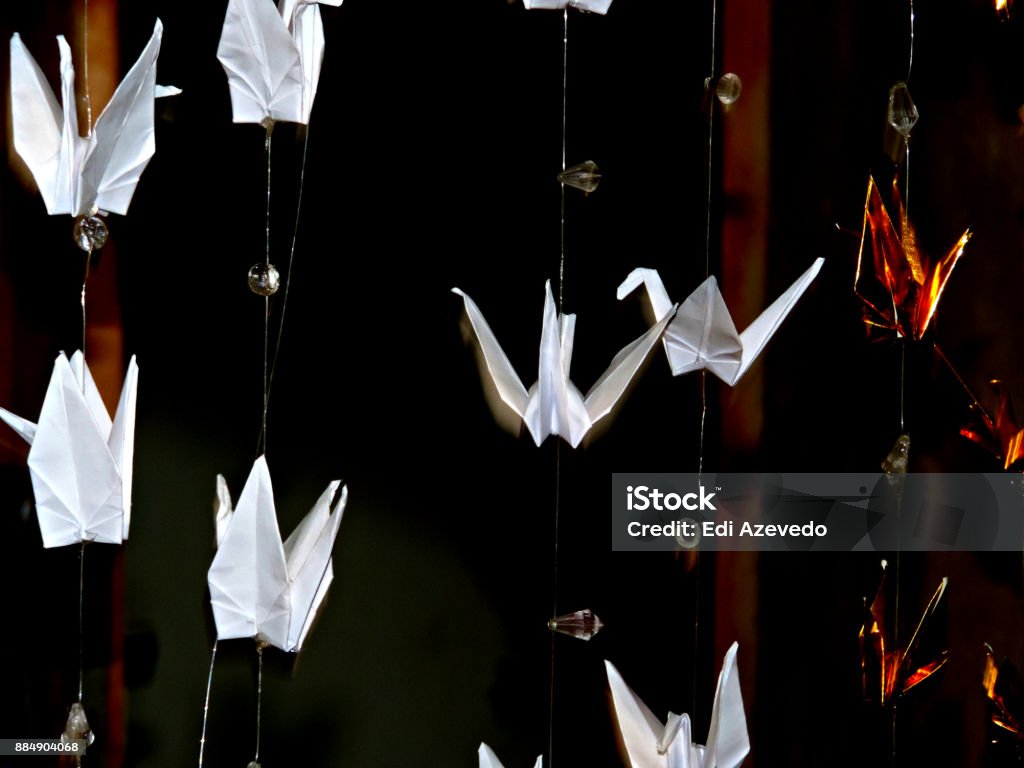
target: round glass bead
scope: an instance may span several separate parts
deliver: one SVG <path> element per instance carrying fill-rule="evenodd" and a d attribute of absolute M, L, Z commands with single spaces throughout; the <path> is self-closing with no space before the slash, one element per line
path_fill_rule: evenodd
<path fill-rule="evenodd" d="M 75 219 L 73 230 L 73 238 L 77 246 L 83 251 L 90 252 L 100 249 L 106 243 L 109 233 L 108 229 L 105 223 L 100 217 L 93 215 L 80 216 Z"/>
<path fill-rule="evenodd" d="M 731 73 L 726 73 L 719 78 L 715 86 L 715 94 L 718 100 L 724 105 L 728 106 L 734 104 L 740 97 L 742 90 L 742 83 L 738 75 Z"/>
<path fill-rule="evenodd" d="M 272 264 L 259 263 L 252 266 L 248 274 L 248 283 L 249 287 L 255 294 L 266 297 L 270 296 L 276 293 L 279 287 L 280 279 L 278 271 Z"/>

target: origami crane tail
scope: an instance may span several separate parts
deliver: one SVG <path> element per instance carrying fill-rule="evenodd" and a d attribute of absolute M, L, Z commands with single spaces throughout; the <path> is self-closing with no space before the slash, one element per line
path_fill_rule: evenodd
<path fill-rule="evenodd" d="M 704 762 L 705 766 L 720 768 L 737 768 L 749 752 L 750 746 L 736 660 L 738 649 L 738 643 L 734 642 L 725 655 L 716 690 L 710 729 L 705 751 Z"/>
<path fill-rule="evenodd" d="M 65 213 L 76 214 L 76 201 L 79 195 L 79 182 L 80 170 L 87 144 L 79 135 L 77 116 L 77 101 L 75 93 L 75 74 L 70 46 L 61 35 L 57 39 L 60 56 L 61 99 L 63 108 L 61 137 L 55 182 L 56 195 L 57 201 L 51 213 Z"/>
<path fill-rule="evenodd" d="M 123 508 L 123 525 L 122 538 L 126 540 L 129 532 L 131 509 L 131 498 L 133 483 L 133 462 L 135 435 L 138 376 L 138 367 L 135 356 L 132 356 L 128 366 L 119 404 L 109 433 L 108 446 L 121 477 L 121 493 Z"/>
<path fill-rule="evenodd" d="M 13 34 L 10 44 L 10 78 L 12 135 L 15 149 L 32 173 L 49 214 L 59 214 L 56 184 L 60 159 L 63 118 L 62 110 L 36 61 L 28 51 L 18 34 Z"/>
<path fill-rule="evenodd" d="M 233 515 L 233 507 L 229 489 L 223 475 L 218 474 L 216 482 L 216 496 L 214 504 L 215 538 L 215 543 L 218 548 L 223 539 Z"/>
<path fill-rule="evenodd" d="M 31 446 L 36 436 L 37 425 L 0 407 L 0 418 L 26 441 Z"/>

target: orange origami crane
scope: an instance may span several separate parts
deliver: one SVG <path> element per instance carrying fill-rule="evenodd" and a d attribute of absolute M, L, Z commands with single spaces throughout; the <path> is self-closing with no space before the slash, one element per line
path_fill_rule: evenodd
<path fill-rule="evenodd" d="M 933 264 L 919 251 L 914 230 L 908 221 L 895 178 L 893 184 L 893 197 L 898 213 L 898 229 L 894 226 L 873 178 L 869 178 L 862 235 L 854 286 L 854 291 L 864 304 L 864 320 L 870 335 L 875 329 L 894 334 L 898 338 L 921 339 L 933 317 L 947 281 L 972 234 L 968 228 L 944 258 Z M 873 300 L 863 291 L 862 276 L 873 269 L 877 297 Z M 865 264 L 866 250 L 870 251 L 871 264 Z"/>
<path fill-rule="evenodd" d="M 1024 430 L 1015 420 L 1009 394 L 1000 380 L 992 379 L 990 383 L 996 391 L 998 402 L 995 417 L 990 417 L 977 401 L 972 402 L 971 410 L 979 418 L 975 424 L 961 428 L 960 434 L 987 449 L 1004 463 L 1004 469 L 1008 470 L 1024 457 Z"/>
<path fill-rule="evenodd" d="M 997 664 L 992 647 L 986 644 L 986 661 L 982 684 L 986 694 L 992 705 L 991 720 L 1000 730 L 1000 734 L 1011 735 L 1018 741 L 1024 741 L 1024 729 L 1021 722 L 1022 708 L 1024 704 L 1024 680 L 1011 662 L 1006 658 Z"/>
<path fill-rule="evenodd" d="M 869 607 L 865 602 L 865 622 L 860 633 L 864 698 L 867 702 L 887 705 L 933 674 L 947 662 L 949 653 L 946 640 L 945 617 L 939 617 L 941 626 L 929 627 L 933 616 L 946 605 L 942 600 L 948 582 L 948 578 L 943 578 L 904 649 L 895 647 L 892 634 L 886 630 L 886 564 L 883 560 L 883 576 L 876 595 Z"/>

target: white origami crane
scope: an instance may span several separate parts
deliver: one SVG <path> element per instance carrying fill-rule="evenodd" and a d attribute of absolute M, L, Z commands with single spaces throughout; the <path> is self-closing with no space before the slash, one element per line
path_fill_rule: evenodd
<path fill-rule="evenodd" d="M 590 12 L 605 15 L 610 7 L 612 0 L 523 0 L 524 6 L 527 10 L 536 9 L 564 9 L 568 7 L 572 7 L 586 12 Z"/>
<path fill-rule="evenodd" d="M 627 685 L 613 665 L 606 661 L 606 670 L 619 728 L 632 768 L 737 768 L 749 751 L 749 740 L 736 663 L 738 644 L 734 643 L 726 653 L 718 680 L 706 746 L 692 743 L 689 716 L 670 713 L 664 726 Z"/>
<path fill-rule="evenodd" d="M 551 434 L 561 436 L 575 448 L 595 423 L 611 411 L 660 337 L 672 315 L 667 315 L 644 334 L 619 352 L 585 398 L 569 378 L 575 326 L 575 314 L 557 315 L 549 281 L 547 280 L 539 359 L 538 381 L 527 392 L 479 309 L 469 296 L 456 287 L 453 292 L 463 297 L 466 311 L 481 347 L 488 370 L 501 398 L 522 420 L 538 446 Z"/>
<path fill-rule="evenodd" d="M 57 38 L 60 52 L 61 108 L 38 65 L 16 33 L 11 40 L 11 102 L 14 148 L 33 174 L 49 214 L 93 215 L 96 210 L 126 214 L 139 179 L 155 150 L 153 98 L 180 93 L 179 89 L 155 85 L 156 65 L 162 37 L 162 24 L 158 18 L 151 39 L 96 121 L 91 134 L 85 137 L 79 135 L 75 93 L 75 76 L 70 48 L 63 36 Z"/>
<path fill-rule="evenodd" d="M 282 544 L 275 510 L 271 480 L 264 455 L 255 462 L 234 511 L 222 477 L 218 477 L 217 534 L 218 548 L 208 573 L 208 581 L 218 640 L 249 637 L 292 653 L 300 650 L 333 578 L 332 551 L 347 500 L 347 488 L 337 481 L 331 483 L 286 541 Z M 342 490 L 331 507 L 340 486 Z"/>
<path fill-rule="evenodd" d="M 229 0 L 217 55 L 227 74 L 230 89 L 234 123 L 261 123 L 267 120 L 308 124 L 317 88 L 324 52 L 324 33 L 319 4 L 340 6 L 343 0 L 280 0 L 276 10 L 269 0 Z"/>
<path fill-rule="evenodd" d="M 679 306 L 674 318 L 666 329 L 663 341 L 674 376 L 705 368 L 733 387 L 753 363 L 820 270 L 825 260 L 819 257 L 790 287 L 741 333 L 737 332 L 714 276 L 710 276 Z M 673 306 L 656 269 L 638 268 L 632 271 L 618 288 L 617 296 L 621 300 L 641 284 L 645 285 L 656 317 L 661 320 L 672 315 Z"/>
<path fill-rule="evenodd" d="M 479 768 L 504 768 L 491 748 L 482 742 L 478 751 L 479 755 Z M 543 768 L 543 756 L 538 756 L 533 768 Z"/>
<path fill-rule="evenodd" d="M 134 355 L 130 361 L 114 421 L 110 419 L 81 351 L 76 351 L 69 362 L 63 352 L 57 357 L 38 423 L 34 424 L 0 408 L 0 418 L 31 445 L 28 461 L 44 548 L 49 548 L 82 542 L 119 543 L 128 538 L 131 506 L 132 473 L 138 369 Z"/>

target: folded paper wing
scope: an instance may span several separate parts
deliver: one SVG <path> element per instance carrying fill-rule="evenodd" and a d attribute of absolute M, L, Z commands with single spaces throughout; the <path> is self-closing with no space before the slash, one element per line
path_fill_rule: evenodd
<path fill-rule="evenodd" d="M 16 33 L 11 40 L 11 91 L 12 131 L 15 149 L 33 174 L 49 214 L 89 215 L 97 210 L 126 214 L 141 175 L 155 151 L 154 101 L 156 97 L 179 93 L 178 89 L 155 85 L 156 65 L 162 38 L 162 24 L 158 18 L 149 42 L 96 121 L 90 136 L 79 136 L 75 92 L 75 78 L 71 50 L 64 38 L 59 37 L 62 110 L 38 65 Z"/>
<path fill-rule="evenodd" d="M 262 123 L 265 119 L 308 124 L 318 83 L 324 52 L 324 31 L 318 3 L 305 0 L 282 0 L 276 9 L 269 0 L 229 0 L 217 55 L 227 75 L 231 97 L 234 123 Z M 343 0 L 322 0 L 323 4 L 339 6 Z"/>
<path fill-rule="evenodd" d="M 576 8 L 582 11 L 605 15 L 610 7 L 612 0 L 523 0 L 524 6 L 527 10 L 538 9 L 548 9 L 552 10 L 570 7 Z"/>
<path fill-rule="evenodd" d="M 463 297 L 466 312 L 481 348 L 488 372 L 501 398 L 520 418 L 538 446 L 550 435 L 559 435 L 575 448 L 596 422 L 608 414 L 619 400 L 662 334 L 671 317 L 667 316 L 616 355 L 608 368 L 584 397 L 569 378 L 575 329 L 575 314 L 558 316 L 549 280 L 546 285 L 537 381 L 527 392 L 475 302 L 457 287 L 452 291 Z"/>
<path fill-rule="evenodd" d="M 479 768 L 503 768 L 502 764 L 490 747 L 482 742 L 478 750 L 479 760 Z M 538 756 L 535 763 L 534 768 L 543 768 L 543 756 Z"/>
<path fill-rule="evenodd" d="M 236 506 L 232 509 L 222 478 L 218 478 L 218 502 L 215 509 L 218 531 L 218 548 L 208 574 L 211 602 L 219 639 L 252 638 L 289 652 L 299 652 L 333 578 L 332 551 L 347 500 L 347 489 L 338 481 L 332 482 L 286 541 L 282 543 L 276 515 L 271 481 L 265 458 L 261 455 L 255 463 Z"/>
<path fill-rule="evenodd" d="M 616 668 L 606 660 L 606 671 L 620 733 L 631 764 L 635 768 L 737 768 L 749 751 L 749 740 L 736 663 L 738 644 L 734 643 L 726 654 L 717 684 L 707 746 L 692 743 L 689 715 L 670 713 L 664 725 L 626 684 Z"/>
<path fill-rule="evenodd" d="M 117 410 L 113 422 L 108 414 L 80 350 L 69 361 L 63 353 L 57 357 L 38 423 L 34 424 L 1 408 L 0 417 L 30 444 L 28 459 L 43 545 L 48 548 L 83 542 L 120 543 L 129 537 L 138 366 L 134 357 L 130 361 Z"/>
<path fill-rule="evenodd" d="M 701 369 L 706 369 L 733 387 L 754 362 L 821 269 L 825 259 L 819 258 L 742 333 L 738 333 L 714 276 L 707 278 L 680 306 L 665 332 L 663 341 L 673 374 L 678 375 Z M 663 320 L 673 307 L 658 272 L 653 269 L 639 268 L 634 270 L 619 287 L 617 295 L 620 300 L 641 285 L 645 286 L 657 319 Z"/>

